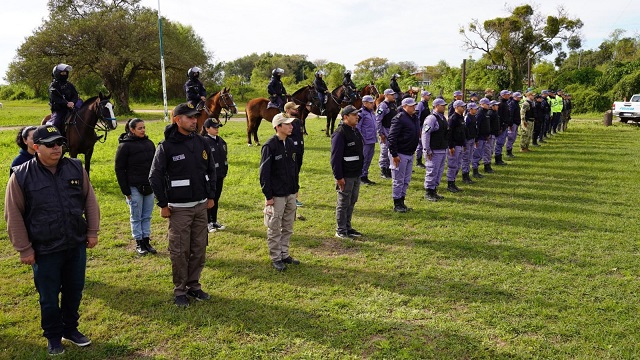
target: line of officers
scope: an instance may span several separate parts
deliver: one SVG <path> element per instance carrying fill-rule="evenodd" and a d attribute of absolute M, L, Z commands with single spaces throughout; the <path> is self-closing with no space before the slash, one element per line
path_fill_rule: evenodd
<path fill-rule="evenodd" d="M 472 178 L 484 178 L 479 169 L 481 162 L 485 173 L 494 173 L 491 158 L 495 159 L 495 165 L 504 166 L 503 150 L 506 146 L 506 157 L 514 159 L 513 150 L 520 130 L 520 152 L 530 152 L 530 146 L 538 146 L 551 136 L 565 130 L 571 117 L 571 95 L 562 91 L 544 90 L 540 94 L 530 91 L 525 94 L 502 89 L 494 100 L 494 90 L 486 88 L 484 97 L 480 99 L 477 93 L 471 93 L 469 103 L 462 101 L 463 94 L 460 90 L 453 93 L 454 100 L 448 104 L 441 96 L 434 99 L 429 107 L 432 94 L 428 91 L 421 91 L 421 99 L 418 103 L 412 98 L 404 98 L 398 108 L 395 103 L 395 91 L 387 88 L 384 92 L 385 98 L 374 111 L 373 97 L 363 96 L 363 106 L 358 112 L 357 130 L 363 143 L 361 183 L 371 185 L 375 183 L 369 179 L 368 170 L 371 163 L 376 141 L 380 144 L 379 166 L 382 179 L 392 179 L 392 195 L 395 212 L 406 212 L 411 210 L 405 203 L 406 192 L 413 172 L 413 159 L 415 154 L 417 167 L 426 168 L 424 187 L 426 191 L 425 198 L 430 201 L 438 201 L 444 198 L 437 192 L 447 161 L 447 190 L 453 193 L 461 191 L 456 184 L 456 177 L 461 171 L 463 183 L 473 184 Z M 345 159 L 357 159 L 353 153 L 341 160 L 347 166 Z"/>

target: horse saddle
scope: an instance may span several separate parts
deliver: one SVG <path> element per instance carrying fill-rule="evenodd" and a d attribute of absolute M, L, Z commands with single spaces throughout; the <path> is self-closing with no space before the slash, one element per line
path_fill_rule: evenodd
<path fill-rule="evenodd" d="M 269 101 L 267 105 L 267 109 L 274 108 L 275 108 L 279 109 L 279 105 L 278 104 L 271 101 Z"/>

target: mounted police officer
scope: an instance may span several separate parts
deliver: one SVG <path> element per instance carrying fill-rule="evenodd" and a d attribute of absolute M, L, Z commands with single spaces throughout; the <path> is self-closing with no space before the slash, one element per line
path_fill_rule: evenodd
<path fill-rule="evenodd" d="M 72 70 L 72 66 L 65 64 L 58 64 L 53 69 L 52 74 L 53 80 L 50 85 L 48 90 L 49 96 L 49 104 L 52 112 L 51 117 L 47 124 L 53 125 L 59 130 L 61 134 L 65 134 L 65 122 L 69 112 L 81 107 L 82 102 L 79 98 L 78 93 L 74 85 L 68 81 L 69 72 Z"/>
<path fill-rule="evenodd" d="M 184 86 L 187 102 L 194 106 L 197 110 L 201 110 L 204 108 L 206 100 L 206 90 L 199 78 L 202 71 L 199 67 L 192 67 L 187 71 L 188 79 Z"/>
<path fill-rule="evenodd" d="M 390 167 L 390 163 L 388 155 L 388 144 L 387 139 L 391 125 L 391 120 L 397 113 L 397 109 L 395 101 L 395 92 L 391 89 L 387 89 L 383 92 L 385 99 L 380 103 L 376 112 L 376 129 L 380 142 L 379 166 L 381 170 L 381 177 L 387 179 L 392 178 Z"/>
<path fill-rule="evenodd" d="M 395 101 L 397 106 L 400 106 L 400 103 L 402 99 L 402 92 L 399 85 L 398 84 L 397 80 L 400 76 L 400 75 L 396 73 L 392 75 L 390 82 L 389 88 L 394 91 L 394 95 Z"/>
<path fill-rule="evenodd" d="M 329 93 L 328 88 L 322 77 L 326 74 L 322 70 L 318 70 L 315 74 L 315 78 L 313 84 L 318 96 L 319 102 L 319 107 L 321 111 L 321 115 L 323 115 L 325 111 L 325 107 L 327 99 L 327 94 Z"/>
<path fill-rule="evenodd" d="M 281 80 L 282 73 L 284 75 L 284 70 L 280 68 L 272 69 L 272 76 L 268 85 L 267 90 L 269 95 L 270 103 L 274 106 L 267 106 L 270 107 L 277 107 L 282 113 L 284 110 L 284 105 L 286 101 L 287 92 Z"/>
<path fill-rule="evenodd" d="M 346 98 L 347 103 L 351 104 L 356 98 L 356 86 L 351 78 L 352 73 L 351 70 L 346 70 L 343 75 L 343 79 L 342 83 L 343 87 L 343 96 L 340 102 L 345 101 Z"/>

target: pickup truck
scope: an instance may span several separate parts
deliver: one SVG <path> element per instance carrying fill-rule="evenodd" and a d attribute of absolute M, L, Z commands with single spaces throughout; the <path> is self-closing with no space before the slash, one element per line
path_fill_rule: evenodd
<path fill-rule="evenodd" d="M 631 97 L 629 102 L 626 101 L 614 102 L 612 106 L 612 111 L 613 115 L 619 117 L 621 122 L 626 123 L 630 120 L 636 122 L 640 122 L 640 94 L 636 94 Z"/>

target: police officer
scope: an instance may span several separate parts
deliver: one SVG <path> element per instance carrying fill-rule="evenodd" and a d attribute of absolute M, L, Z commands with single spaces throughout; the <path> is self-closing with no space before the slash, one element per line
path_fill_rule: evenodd
<path fill-rule="evenodd" d="M 86 250 L 97 245 L 100 217 L 99 207 L 92 186 L 80 160 L 63 157 L 63 146 L 66 140 L 53 125 L 38 126 L 33 135 L 35 157 L 16 168 L 7 185 L 5 201 L 5 217 L 9 237 L 23 264 L 32 265 L 35 285 L 39 298 L 43 335 L 48 341 L 48 353 L 53 356 L 65 352 L 61 340 L 67 340 L 78 346 L 87 346 L 92 342 L 77 329 L 79 317 L 78 311 L 85 282 Z"/>
<path fill-rule="evenodd" d="M 495 90 L 490 88 L 486 88 L 488 89 L 485 89 L 485 96 L 483 96 L 491 101 L 492 101 L 494 96 Z"/>
<path fill-rule="evenodd" d="M 431 97 L 431 93 L 425 90 L 421 92 L 421 100 L 416 107 L 416 111 L 420 122 L 421 130 L 427 116 L 431 113 L 429 106 L 429 101 Z M 425 167 L 422 160 L 423 156 L 423 150 L 422 143 L 420 140 L 416 152 L 416 166 L 424 169 Z"/>
<path fill-rule="evenodd" d="M 356 126 L 362 137 L 363 141 L 363 166 L 360 178 L 362 183 L 369 185 L 374 185 L 375 183 L 368 178 L 369 169 L 375 150 L 375 143 L 377 142 L 376 119 L 373 110 L 375 105 L 373 97 L 369 95 L 365 95 L 362 99 L 363 106 L 361 108 L 358 116 L 359 120 Z"/>
<path fill-rule="evenodd" d="M 270 102 L 282 111 L 283 111 L 283 107 L 286 101 L 286 97 L 287 93 L 285 88 L 281 80 L 281 76 L 284 74 L 284 70 L 280 68 L 272 69 L 272 75 L 269 83 L 267 87 L 267 90 L 270 98 Z"/>
<path fill-rule="evenodd" d="M 293 119 L 286 117 L 282 114 L 277 114 L 272 121 L 276 134 L 264 144 L 261 151 L 260 172 L 260 183 L 265 200 L 264 222 L 267 227 L 267 243 L 272 266 L 278 271 L 284 271 L 288 264 L 300 265 L 300 261 L 290 256 L 289 251 L 290 239 L 293 233 L 293 226 L 297 208 L 295 200 L 299 189 L 298 175 L 296 161 L 296 154 L 292 140 L 287 136 L 291 135 Z"/>
<path fill-rule="evenodd" d="M 436 98 L 433 102 L 433 111 L 425 120 L 422 130 L 422 139 L 424 155 L 426 159 L 426 171 L 424 185 L 426 191 L 425 198 L 430 201 L 437 201 L 445 198 L 436 192 L 444 171 L 447 148 L 448 144 L 447 140 L 448 124 L 445 118 L 446 102 L 441 98 Z"/>
<path fill-rule="evenodd" d="M 558 90 L 557 94 L 550 90 L 550 97 L 552 98 L 551 103 L 551 111 L 552 113 L 550 134 L 557 134 L 559 124 L 561 120 L 561 116 L 563 109 L 563 99 L 561 95 L 562 90 Z"/>
<path fill-rule="evenodd" d="M 352 105 L 348 105 L 341 112 L 342 118 L 342 122 L 338 129 L 333 133 L 331 143 L 331 154 L 330 161 L 336 185 L 337 196 L 336 215 L 337 226 L 335 236 L 339 238 L 346 239 L 363 236 L 362 234 L 353 228 L 351 223 L 354 207 L 358 199 L 360 186 L 360 176 L 363 165 L 363 140 L 361 135 L 356 126 L 358 122 L 359 110 Z"/>
<path fill-rule="evenodd" d="M 511 98 L 508 102 L 509 116 L 512 121 L 512 125 L 508 127 L 507 134 L 507 140 L 506 145 L 507 153 L 507 157 L 512 158 L 516 158 L 513 154 L 512 150 L 518 134 L 518 128 L 521 124 L 520 107 L 520 101 L 522 98 L 522 92 L 514 92 Z"/>
<path fill-rule="evenodd" d="M 392 120 L 388 140 L 389 154 L 391 165 L 393 182 L 392 187 L 392 195 L 394 203 L 394 211 L 399 212 L 406 212 L 412 210 L 405 205 L 406 192 L 411 178 L 413 162 L 413 158 L 420 136 L 420 127 L 419 120 L 415 111 L 416 101 L 410 97 L 402 100 L 402 108 Z"/>
<path fill-rule="evenodd" d="M 571 118 L 572 106 L 572 100 L 571 102 L 572 97 L 571 94 L 564 94 L 563 96 L 564 100 L 563 107 L 563 115 L 562 120 L 563 118 L 561 130 L 564 131 L 568 128 L 567 127 L 568 123 Z"/>
<path fill-rule="evenodd" d="M 351 74 L 352 74 L 351 70 L 346 70 L 343 74 L 343 79 L 342 83 L 343 87 L 343 97 L 341 100 L 341 102 L 345 100 L 350 104 L 355 100 L 356 96 L 356 86 L 351 78 Z"/>
<path fill-rule="evenodd" d="M 321 115 L 324 115 L 325 109 L 325 105 L 327 100 L 326 95 L 329 91 L 327 85 L 323 79 L 324 71 L 318 70 L 315 74 L 315 78 L 313 83 L 319 99 L 319 106 L 321 111 Z"/>
<path fill-rule="evenodd" d="M 219 135 L 219 130 L 223 125 L 218 118 L 208 118 L 203 124 L 202 135 L 211 149 L 211 155 L 214 159 L 216 171 L 216 189 L 214 199 L 214 206 L 207 211 L 208 215 L 208 232 L 223 231 L 226 227 L 218 221 L 219 200 L 224 186 L 224 180 L 227 175 L 229 166 L 228 163 L 228 149 L 226 141 Z"/>
<path fill-rule="evenodd" d="M 451 117 L 455 112 L 455 107 L 452 105 L 456 102 L 454 101 L 462 100 L 463 95 L 461 91 L 457 90 L 453 92 L 453 95 L 454 99 L 453 99 L 448 108 L 447 119 Z"/>
<path fill-rule="evenodd" d="M 401 77 L 397 73 L 392 75 L 390 82 L 389 88 L 394 91 L 394 98 L 397 106 L 400 106 L 402 92 L 399 85 L 398 86 L 397 78 Z"/>
<path fill-rule="evenodd" d="M 78 93 L 74 85 L 68 81 L 69 72 L 72 70 L 72 66 L 65 64 L 58 64 L 53 69 L 52 74 L 53 80 L 49 86 L 48 90 L 49 96 L 49 103 L 52 114 L 50 120 L 46 123 L 54 126 L 59 130 L 61 134 L 65 134 L 65 122 L 69 112 L 81 106 L 81 101 L 79 98 Z"/>
<path fill-rule="evenodd" d="M 507 136 L 507 129 L 513 125 L 513 122 L 511 118 L 508 104 L 510 99 L 511 92 L 508 90 L 502 90 L 500 93 L 500 97 L 498 109 L 498 115 L 500 119 L 500 133 L 496 136 L 495 153 L 495 165 L 507 165 L 502 159 L 502 154 L 503 148 L 505 144 Z"/>
<path fill-rule="evenodd" d="M 488 113 L 491 101 L 487 98 L 483 98 L 479 100 L 480 107 L 475 117 L 477 129 L 476 145 L 473 151 L 473 158 L 472 162 L 473 176 L 476 178 L 480 178 L 484 177 L 479 171 L 479 164 L 482 159 L 483 161 L 485 171 L 491 170 L 491 162 L 490 145 L 486 145 L 490 143 L 491 131 L 491 120 Z M 489 149 L 489 156 L 486 155 L 486 150 Z"/>
<path fill-rule="evenodd" d="M 300 105 L 298 105 L 293 102 L 287 102 L 284 108 L 285 110 L 284 117 L 294 119 L 292 123 L 291 122 L 292 128 L 291 135 L 288 137 L 293 141 L 296 152 L 296 164 L 298 173 L 298 177 L 303 163 L 304 151 L 304 137 L 302 127 L 302 121 L 299 117 L 299 109 Z M 295 202 L 298 207 L 303 206 L 303 203 L 299 200 L 297 195 Z"/>
<path fill-rule="evenodd" d="M 526 95 L 526 100 L 522 104 L 520 111 L 520 116 L 522 127 L 523 132 L 521 137 L 520 152 L 529 152 L 529 145 L 533 136 L 533 131 L 535 127 L 535 115 L 534 111 L 535 107 L 534 100 L 534 96 L 535 96 L 533 92 L 527 92 Z"/>
<path fill-rule="evenodd" d="M 541 102 L 542 104 L 542 112 L 544 117 L 539 138 L 539 143 L 544 143 L 546 138 L 548 138 L 548 132 L 550 127 L 551 109 L 549 93 L 549 90 L 544 90 L 541 92 L 542 98 Z"/>
<path fill-rule="evenodd" d="M 542 131 L 544 124 L 545 117 L 545 113 L 543 103 L 543 96 L 539 94 L 534 97 L 533 109 L 534 119 L 534 125 L 532 137 L 532 144 L 537 147 L 540 146 L 539 141 Z"/>
<path fill-rule="evenodd" d="M 464 149 L 462 156 L 462 174 L 463 182 L 469 184 L 473 183 L 469 173 L 470 169 L 470 165 L 477 143 L 478 133 L 476 116 L 478 111 L 478 106 L 474 101 L 467 104 L 465 120 L 464 119 L 465 127 L 465 133 L 466 139 Z"/>
<path fill-rule="evenodd" d="M 206 90 L 203 84 L 199 79 L 199 77 L 202 71 L 199 67 L 193 67 L 188 70 L 188 79 L 184 86 L 187 102 L 196 108 L 196 109 L 201 110 L 204 108 L 206 100 Z"/>
<path fill-rule="evenodd" d="M 485 161 L 489 160 L 489 164 L 485 163 L 484 169 L 485 173 L 494 173 L 494 171 L 491 167 L 490 163 L 493 152 L 496 147 L 497 137 L 502 133 L 502 129 L 500 117 L 498 113 L 500 102 L 496 100 L 492 100 L 490 103 L 490 108 L 488 114 L 490 121 L 490 126 L 491 134 L 486 144 L 485 149 Z"/>
<path fill-rule="evenodd" d="M 168 238 L 174 288 L 174 302 L 176 306 L 185 308 L 189 306 L 187 295 L 198 301 L 207 300 L 211 297 L 201 289 L 200 276 L 205 263 L 208 234 L 208 210 L 214 206 L 217 178 L 215 160 L 211 155 L 210 147 L 202 136 L 196 133 L 197 118 L 201 113 L 190 104 L 184 103 L 175 107 L 173 112 L 174 123 L 164 129 L 164 140 L 158 144 L 149 175 L 149 179 L 162 217 L 168 219 Z"/>
<path fill-rule="evenodd" d="M 465 123 L 463 115 L 465 110 L 466 104 L 461 100 L 456 100 L 453 104 L 455 112 L 449 117 L 448 124 L 448 134 L 447 139 L 448 143 L 447 162 L 448 167 L 447 176 L 448 185 L 447 190 L 454 193 L 461 191 L 455 183 L 456 178 L 461 165 L 462 155 L 465 147 L 466 139 L 466 134 Z"/>
<path fill-rule="evenodd" d="M 384 100 L 380 103 L 376 112 L 376 129 L 380 142 L 379 166 L 381 170 L 381 177 L 387 179 L 392 178 L 390 167 L 390 163 L 388 153 L 388 146 L 387 139 L 391 125 L 391 120 L 397 113 L 397 109 L 395 101 L 395 92 L 391 89 L 386 89 L 384 92 Z"/>

